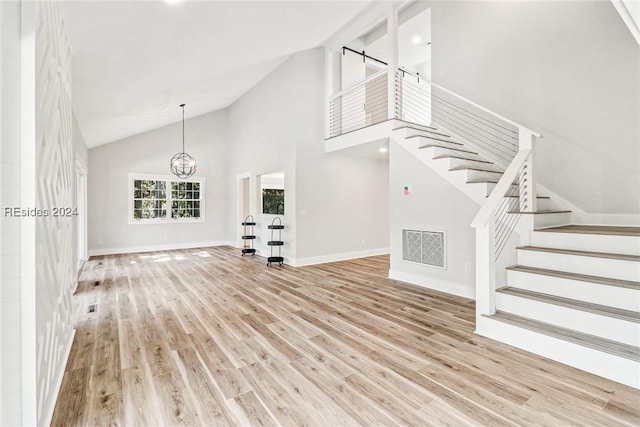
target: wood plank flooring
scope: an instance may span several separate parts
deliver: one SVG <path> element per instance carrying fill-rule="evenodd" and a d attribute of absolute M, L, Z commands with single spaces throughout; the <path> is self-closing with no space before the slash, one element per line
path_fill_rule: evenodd
<path fill-rule="evenodd" d="M 162 425 L 243 426 L 393 426 L 640 425 L 640 392 L 474 334 L 474 302 L 387 279 L 388 257 L 382 256 L 301 268 L 266 267 L 264 257 L 240 257 L 238 250 L 226 247 L 95 257 L 86 264 L 75 297 L 82 310 L 76 322 L 77 331 L 53 418 L 53 426 L 158 426 Z M 98 304 L 96 313 L 87 313 L 88 304 Z"/>

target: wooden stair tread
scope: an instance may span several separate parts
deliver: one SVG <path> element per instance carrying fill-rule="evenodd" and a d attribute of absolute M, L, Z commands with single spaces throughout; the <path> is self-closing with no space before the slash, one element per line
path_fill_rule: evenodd
<path fill-rule="evenodd" d="M 449 139 L 445 139 L 434 136 L 428 135 L 415 135 L 407 137 L 405 139 L 419 138 L 423 138 L 453 144 L 460 146 L 464 146 L 461 143 L 453 141 Z"/>
<path fill-rule="evenodd" d="M 569 210 L 539 210 L 534 212 L 522 211 L 510 211 L 507 213 L 512 214 L 548 214 L 567 213 L 571 213 L 571 211 Z"/>
<path fill-rule="evenodd" d="M 450 147 L 442 145 L 430 143 L 428 143 L 423 145 L 419 146 L 419 149 L 432 148 L 440 148 L 464 153 L 478 155 L 478 153 L 464 149 L 455 147 Z"/>
<path fill-rule="evenodd" d="M 571 255 L 592 257 L 614 259 L 629 261 L 640 262 L 640 256 L 623 254 L 596 252 L 584 251 L 561 249 L 527 246 L 520 246 L 515 249 L 524 250 L 544 252 Z"/>
<path fill-rule="evenodd" d="M 516 265 L 505 268 L 508 270 L 548 276 L 566 279 L 593 283 L 611 286 L 640 290 L 640 282 L 610 278 L 595 276 L 559 271 L 519 265 Z"/>
<path fill-rule="evenodd" d="M 417 130 L 423 130 L 423 128 L 428 130 L 435 131 L 439 131 L 439 129 L 431 126 L 414 123 L 412 122 L 402 121 L 403 125 L 393 129 L 394 131 L 406 128 L 409 128 Z"/>
<path fill-rule="evenodd" d="M 496 171 L 485 169 L 477 168 L 473 167 L 459 166 L 460 167 L 455 167 L 448 170 L 451 171 L 471 170 L 480 172 L 491 173 L 502 175 L 505 172 L 500 171 Z"/>
<path fill-rule="evenodd" d="M 497 289 L 496 292 L 515 296 L 577 310 L 619 319 L 636 323 L 640 323 L 640 313 L 634 311 L 621 309 L 593 303 L 542 293 L 514 287 L 507 286 L 502 288 Z"/>
<path fill-rule="evenodd" d="M 488 164 L 494 164 L 493 162 L 481 159 L 475 159 L 467 157 L 463 157 L 458 155 L 448 154 L 443 154 L 445 155 L 441 155 L 433 157 L 433 159 L 447 159 L 447 158 L 463 160 L 471 162 L 483 163 Z"/>
<path fill-rule="evenodd" d="M 451 138 L 451 135 L 444 133 L 443 133 L 438 130 L 434 128 L 423 129 L 413 126 L 408 126 L 403 126 L 393 129 L 393 131 L 405 129 L 410 129 L 421 132 L 425 132 L 431 134 L 438 135 L 444 137 Z M 462 145 L 461 143 L 453 141 L 449 141 L 453 143 Z"/>
<path fill-rule="evenodd" d="M 521 196 L 517 195 L 506 195 L 503 197 L 512 198 L 518 198 Z M 548 196 L 539 196 L 539 195 L 535 197 L 538 199 L 550 199 L 550 197 Z"/>
<path fill-rule="evenodd" d="M 484 317 L 510 324 L 521 328 L 563 340 L 599 351 L 625 358 L 631 360 L 640 362 L 640 348 L 635 346 L 630 345 L 588 334 L 546 323 L 537 321 L 498 310 L 494 315 L 489 315 L 483 314 Z"/>
<path fill-rule="evenodd" d="M 605 226 L 583 225 L 570 225 L 566 226 L 553 227 L 537 230 L 535 231 L 548 232 L 566 233 L 585 234 L 609 235 L 626 236 L 640 236 L 640 227 L 622 226 Z"/>
<path fill-rule="evenodd" d="M 498 182 L 498 181 L 487 179 L 474 179 L 466 181 L 467 184 L 477 184 L 475 183 L 482 184 L 488 183 L 497 184 Z"/>

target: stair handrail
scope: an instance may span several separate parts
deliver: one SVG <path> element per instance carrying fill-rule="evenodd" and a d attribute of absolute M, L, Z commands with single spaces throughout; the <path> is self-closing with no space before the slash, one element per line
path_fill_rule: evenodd
<path fill-rule="evenodd" d="M 494 188 L 486 201 L 471 222 L 471 227 L 476 228 L 481 228 L 486 226 L 493 217 L 496 210 L 510 187 L 516 179 L 521 168 L 528 160 L 532 150 L 531 148 L 521 148 L 516 155 Z"/>
<path fill-rule="evenodd" d="M 414 76 L 418 79 L 418 84 L 426 84 L 435 87 L 448 94 L 492 116 L 521 130 L 523 130 L 529 133 L 536 138 L 543 138 L 543 135 L 521 124 L 507 118 L 465 97 L 430 80 L 424 78 L 418 74 L 406 70 L 401 68 L 397 68 L 398 71 Z"/>

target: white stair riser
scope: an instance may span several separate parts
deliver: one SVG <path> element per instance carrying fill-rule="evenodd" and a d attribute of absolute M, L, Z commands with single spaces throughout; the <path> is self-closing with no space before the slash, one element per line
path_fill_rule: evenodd
<path fill-rule="evenodd" d="M 467 181 L 474 180 L 485 180 L 498 181 L 502 177 L 502 173 L 496 173 L 480 171 L 468 169 L 464 170 L 467 174 Z"/>
<path fill-rule="evenodd" d="M 508 279 L 507 283 L 509 286 L 566 298 L 588 302 L 622 309 L 640 312 L 640 290 L 606 285 L 543 275 L 529 273 L 518 271 L 508 270 L 507 275 Z"/>
<path fill-rule="evenodd" d="M 530 233 L 531 243 L 532 246 L 545 247 L 563 249 L 624 254 L 640 256 L 640 236 L 632 236 L 599 235 L 591 234 L 563 233 L 535 231 Z"/>
<path fill-rule="evenodd" d="M 534 215 L 534 222 L 533 227 L 536 229 L 567 225 L 571 224 L 571 215 L 570 211 L 565 213 L 540 214 Z"/>
<path fill-rule="evenodd" d="M 518 249 L 518 264 L 521 265 L 580 274 L 634 281 L 640 281 L 640 263 L 631 261 L 615 259 L 571 255 Z"/>
<path fill-rule="evenodd" d="M 537 210 L 548 210 L 549 208 L 549 199 L 538 199 L 537 204 Z M 521 199 L 517 198 L 510 198 L 509 205 L 509 209 L 510 211 L 515 210 L 519 210 L 520 208 L 519 204 Z"/>
<path fill-rule="evenodd" d="M 496 296 L 496 309 L 538 321 L 556 325 L 565 328 L 640 347 L 640 323 L 637 323 L 574 309 L 498 292 Z"/>
<path fill-rule="evenodd" d="M 455 156 L 463 155 L 470 158 L 475 159 L 482 159 L 477 155 L 473 153 L 459 151 L 466 149 L 462 146 L 453 145 L 449 144 L 448 146 L 445 142 L 432 141 L 422 138 L 415 138 L 411 139 L 407 139 L 406 141 L 415 141 L 418 143 L 418 147 L 423 147 L 425 148 L 420 148 L 423 150 L 431 150 L 432 158 L 446 156 L 450 155 Z M 427 144 L 434 144 L 438 146 L 432 147 L 424 147 Z"/>
<path fill-rule="evenodd" d="M 424 131 L 412 129 L 406 129 L 405 138 L 417 136 L 422 136 L 428 138 L 434 138 L 441 139 L 449 141 L 455 141 L 451 137 L 438 134 L 440 133 L 447 134 L 444 132 L 440 132 L 436 130 L 432 131 L 432 132 L 425 130 Z M 436 131 L 438 133 L 432 133 Z"/>
<path fill-rule="evenodd" d="M 490 170 L 494 170 L 498 172 L 502 172 L 496 165 L 491 163 L 487 163 L 483 161 L 479 161 L 467 160 L 472 158 L 472 156 L 467 156 L 463 153 L 460 153 L 455 156 L 464 157 L 464 159 L 453 158 L 449 158 L 449 165 L 450 169 L 478 168 L 486 168 Z"/>
<path fill-rule="evenodd" d="M 476 332 L 481 335 L 522 349 L 606 378 L 640 390 L 640 363 L 621 357 L 596 350 L 583 346 L 522 328 L 502 322 L 478 316 Z"/>

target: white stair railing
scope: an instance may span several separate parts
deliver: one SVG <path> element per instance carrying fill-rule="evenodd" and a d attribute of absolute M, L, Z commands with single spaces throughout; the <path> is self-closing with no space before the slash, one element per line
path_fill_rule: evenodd
<path fill-rule="evenodd" d="M 373 74 L 362 81 L 329 97 L 329 138 L 337 136 L 388 120 L 387 70 L 385 69 Z"/>
<path fill-rule="evenodd" d="M 399 69 L 396 72 L 396 96 L 398 113 L 397 118 L 423 125 L 434 126 L 447 131 L 459 140 L 480 153 L 485 157 L 503 168 L 507 167 L 518 151 L 520 129 L 524 127 L 452 91 L 405 70 Z"/>

